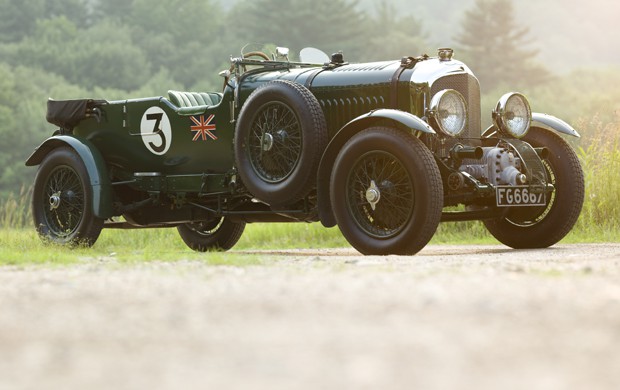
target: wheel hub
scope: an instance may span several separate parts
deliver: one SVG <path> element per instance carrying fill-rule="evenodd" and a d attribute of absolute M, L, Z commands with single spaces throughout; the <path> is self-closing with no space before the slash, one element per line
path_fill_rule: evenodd
<path fill-rule="evenodd" d="M 265 133 L 262 138 L 261 142 L 262 146 L 262 150 L 265 152 L 270 152 L 273 147 L 274 143 L 274 139 L 272 135 L 269 133 Z"/>
<path fill-rule="evenodd" d="M 61 193 L 59 192 L 57 192 L 53 194 L 49 197 L 50 211 L 56 210 L 60 205 L 61 201 L 61 196 L 60 198 Z"/>
<path fill-rule="evenodd" d="M 367 201 L 370 205 L 373 211 L 376 209 L 376 205 L 377 205 L 381 198 L 381 193 L 374 180 L 371 180 L 371 184 L 370 186 L 366 191 L 366 199 Z"/>

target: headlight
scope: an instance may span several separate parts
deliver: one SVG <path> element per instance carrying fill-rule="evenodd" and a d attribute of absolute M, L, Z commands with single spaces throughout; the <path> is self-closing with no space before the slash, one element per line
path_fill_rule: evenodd
<path fill-rule="evenodd" d="M 431 101 L 430 108 L 430 115 L 444 134 L 454 137 L 458 136 L 464 131 L 467 120 L 467 110 L 464 97 L 457 91 L 452 89 L 445 89 L 434 95 Z"/>
<path fill-rule="evenodd" d="M 531 121 L 531 111 L 529 103 L 525 96 L 519 93 L 511 92 L 502 96 L 498 102 L 493 114 L 493 120 L 499 131 L 503 135 L 517 138 L 521 138 L 525 136 L 529 130 Z"/>

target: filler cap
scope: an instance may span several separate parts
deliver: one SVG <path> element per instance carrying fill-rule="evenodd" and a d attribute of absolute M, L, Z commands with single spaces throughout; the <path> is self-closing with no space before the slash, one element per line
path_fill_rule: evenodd
<path fill-rule="evenodd" d="M 440 61 L 448 61 L 452 60 L 453 54 L 454 53 L 453 49 L 449 48 L 439 48 L 438 51 L 438 56 Z"/>

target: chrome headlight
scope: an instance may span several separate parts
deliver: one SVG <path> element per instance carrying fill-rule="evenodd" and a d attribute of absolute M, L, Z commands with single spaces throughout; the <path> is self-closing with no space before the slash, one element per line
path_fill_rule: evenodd
<path fill-rule="evenodd" d="M 521 138 L 525 136 L 529 130 L 531 121 L 531 109 L 528 101 L 523 94 L 512 92 L 502 96 L 498 102 L 493 114 L 493 120 L 499 131 L 503 135 L 517 138 Z"/>
<path fill-rule="evenodd" d="M 441 131 L 445 134 L 449 136 L 455 137 L 459 135 L 464 131 L 467 120 L 467 111 L 465 99 L 458 91 L 451 89 L 445 89 L 434 95 L 431 101 L 430 108 L 430 116 L 434 120 Z"/>

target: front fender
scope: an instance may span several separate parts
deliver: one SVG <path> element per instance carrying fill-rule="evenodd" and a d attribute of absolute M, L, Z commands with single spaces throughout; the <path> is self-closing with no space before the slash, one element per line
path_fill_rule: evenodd
<path fill-rule="evenodd" d="M 431 134 L 436 134 L 433 128 L 419 117 L 408 112 L 394 109 L 377 109 L 357 117 L 349 122 L 340 130 L 335 138 L 344 131 L 349 128 L 368 128 L 380 121 L 386 121 L 398 127 L 404 127 L 413 130 Z"/>
<path fill-rule="evenodd" d="M 337 225 L 331 209 L 331 205 L 329 195 L 329 183 L 332 169 L 335 161 L 340 150 L 351 137 L 357 133 L 367 128 L 377 125 L 383 125 L 398 128 L 404 131 L 417 131 L 430 134 L 436 134 L 432 127 L 420 118 L 410 113 L 393 109 L 378 109 L 358 117 L 350 121 L 338 131 L 336 135 L 332 138 L 323 154 L 318 170 L 317 185 L 317 192 L 319 207 L 319 217 L 323 225 L 327 227 L 332 227 Z"/>
<path fill-rule="evenodd" d="M 574 128 L 564 121 L 554 116 L 542 113 L 532 113 L 531 127 L 537 127 L 580 138 L 580 135 Z M 487 138 L 494 137 L 497 133 L 497 128 L 493 125 L 483 132 L 482 137 Z"/>
<path fill-rule="evenodd" d="M 56 148 L 63 146 L 68 146 L 74 149 L 83 162 L 87 171 L 93 192 L 93 212 L 97 217 L 106 219 L 113 216 L 111 185 L 107 172 L 105 162 L 98 149 L 88 140 L 73 136 L 63 135 L 59 135 L 48 138 L 40 145 L 26 161 L 25 166 L 34 166 L 38 165 L 42 162 L 46 155 Z"/>
<path fill-rule="evenodd" d="M 556 117 L 547 114 L 541 113 L 532 113 L 532 122 L 531 126 L 539 127 L 550 130 L 569 135 L 580 138 L 580 135 L 574 128 L 564 121 Z"/>

